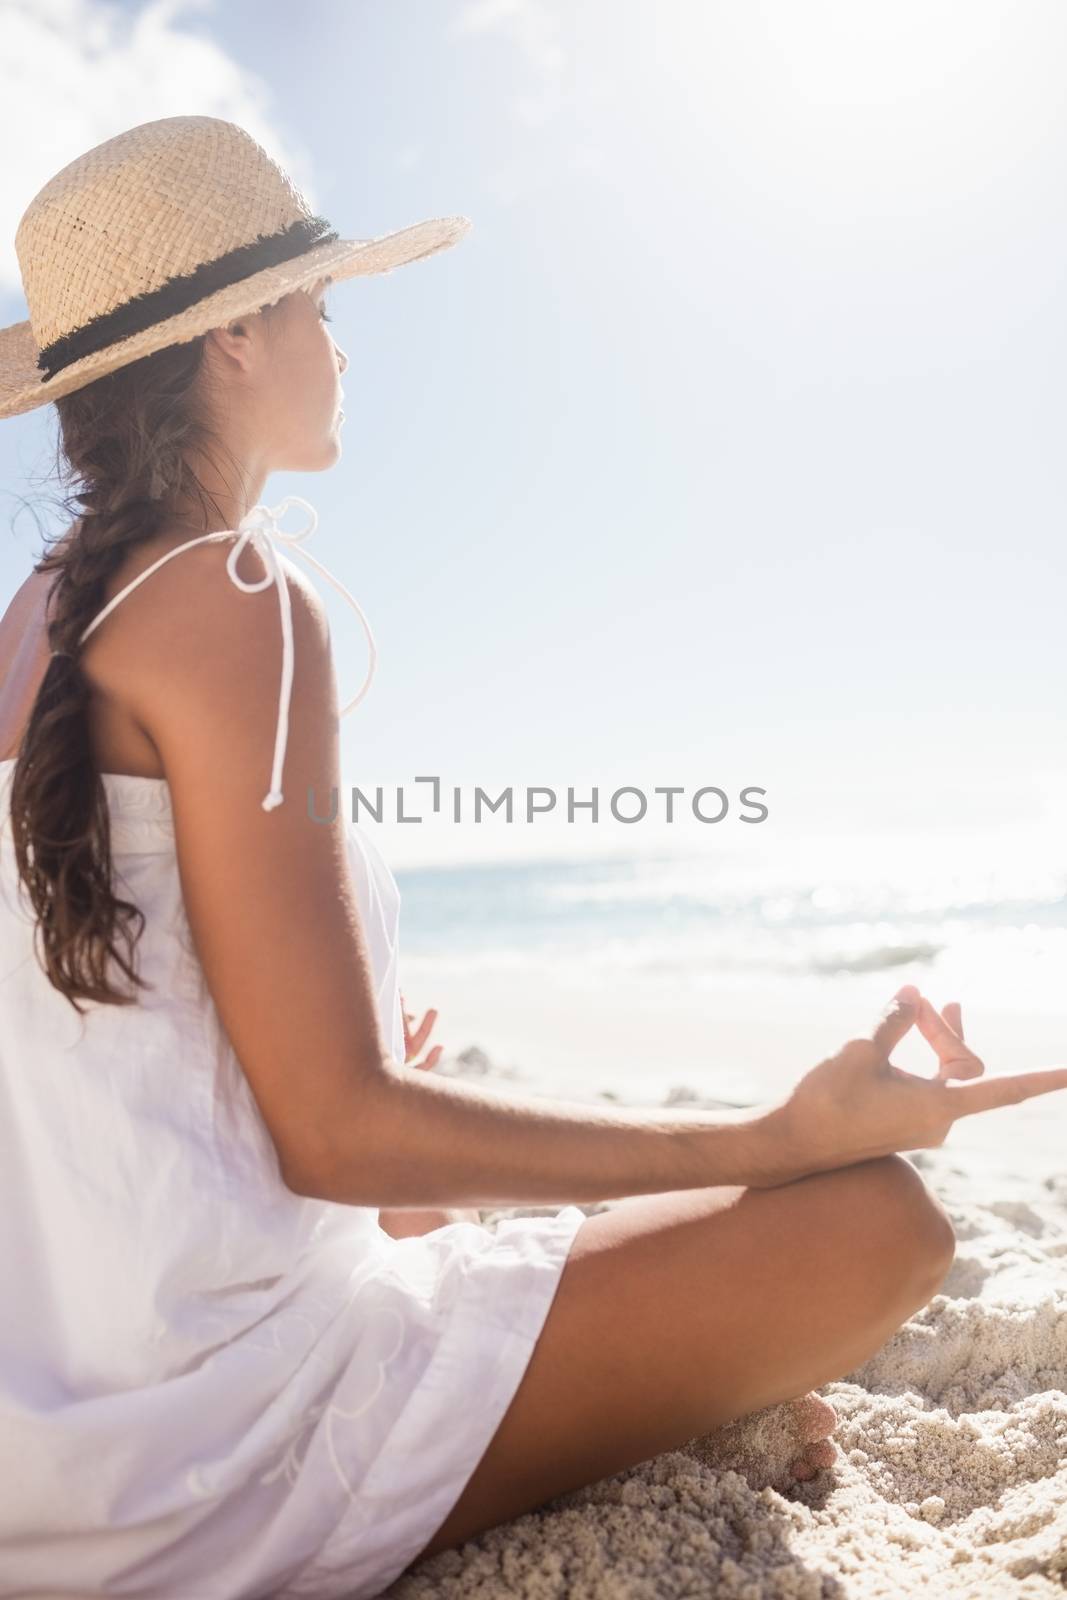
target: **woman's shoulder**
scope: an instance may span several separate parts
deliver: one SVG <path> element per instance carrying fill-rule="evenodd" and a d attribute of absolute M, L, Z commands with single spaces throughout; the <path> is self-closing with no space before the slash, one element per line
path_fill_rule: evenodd
<path fill-rule="evenodd" d="M 278 600 L 257 610 L 237 609 L 242 599 L 258 590 L 273 589 L 264 556 L 250 542 L 232 559 L 241 534 L 231 529 L 196 535 L 166 527 L 133 548 L 110 575 L 101 612 L 114 605 L 93 633 L 119 635 L 118 625 L 107 626 L 124 611 L 128 627 L 121 632 L 131 642 L 143 643 L 188 628 L 190 636 L 205 637 L 214 628 L 226 631 L 250 619 L 277 632 Z M 282 552 L 275 552 L 291 598 L 316 621 L 326 619 L 321 595 L 305 573 Z"/>
<path fill-rule="evenodd" d="M 244 547 L 232 567 L 240 582 L 234 582 L 228 564 L 240 535 L 229 530 L 207 537 L 164 529 L 133 551 L 108 586 L 108 598 L 95 613 L 99 621 L 81 648 L 81 666 L 105 702 L 121 708 L 158 748 L 171 720 L 176 719 L 179 737 L 188 717 L 195 714 L 198 723 L 248 718 L 272 724 L 277 712 L 283 645 L 282 606 L 261 553 Z M 329 630 L 321 595 L 294 563 L 279 555 L 279 566 L 285 584 L 296 658 L 300 664 L 293 687 L 293 719 L 305 716 L 304 697 L 329 692 L 318 685 L 321 675 L 329 676 Z"/>

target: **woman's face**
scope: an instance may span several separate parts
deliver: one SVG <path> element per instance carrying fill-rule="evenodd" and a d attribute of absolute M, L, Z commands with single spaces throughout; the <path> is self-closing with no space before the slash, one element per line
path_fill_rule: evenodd
<path fill-rule="evenodd" d="M 311 470 L 333 464 L 340 454 L 341 407 L 343 396 L 341 376 L 348 364 L 347 358 L 334 341 L 328 328 L 328 277 L 288 296 L 272 311 L 273 322 L 266 340 L 263 393 L 273 417 L 267 428 L 275 450 L 270 470 Z"/>
<path fill-rule="evenodd" d="M 215 333 L 218 361 L 213 365 L 217 383 L 212 386 L 216 426 L 228 436 L 231 446 L 244 457 L 253 473 L 261 477 L 278 470 L 320 470 L 333 464 L 341 453 L 340 441 L 342 389 L 341 376 L 349 362 L 328 331 L 326 297 L 330 279 L 324 278 L 248 318 L 239 318 Z"/>

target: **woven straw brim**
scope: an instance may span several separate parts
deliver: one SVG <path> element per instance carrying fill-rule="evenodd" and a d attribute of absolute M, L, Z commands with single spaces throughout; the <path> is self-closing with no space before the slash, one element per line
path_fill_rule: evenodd
<path fill-rule="evenodd" d="M 460 216 L 427 220 L 372 240 L 339 240 L 316 247 L 289 261 L 258 272 L 204 298 L 191 307 L 113 345 L 75 362 L 44 382 L 38 362 L 39 349 L 28 320 L 0 329 L 0 418 L 21 414 L 69 393 L 129 363 L 171 345 L 183 343 L 298 290 L 328 275 L 335 281 L 357 276 L 383 273 L 453 245 L 471 228 L 470 219 Z"/>

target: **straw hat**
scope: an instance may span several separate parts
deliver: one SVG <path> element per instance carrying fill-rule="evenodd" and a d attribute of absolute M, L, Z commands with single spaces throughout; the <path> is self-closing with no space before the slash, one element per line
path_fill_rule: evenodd
<path fill-rule="evenodd" d="M 18 225 L 15 242 L 30 319 L 0 329 L 0 417 L 14 416 L 50 402 L 161 348 L 185 342 L 327 276 L 335 280 L 383 272 L 455 244 L 472 225 L 466 216 L 435 218 L 371 239 L 342 239 L 309 206 L 285 172 L 245 130 L 231 122 L 207 116 L 175 116 L 140 124 L 90 149 L 57 173 L 35 196 Z"/>

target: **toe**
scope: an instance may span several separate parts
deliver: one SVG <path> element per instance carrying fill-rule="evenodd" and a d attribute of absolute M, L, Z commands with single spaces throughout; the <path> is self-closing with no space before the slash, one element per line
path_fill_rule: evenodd
<path fill-rule="evenodd" d="M 800 1440 L 807 1443 L 828 1438 L 837 1426 L 838 1418 L 831 1404 L 813 1391 L 801 1397 L 795 1402 L 796 1410 L 796 1423 Z"/>
<path fill-rule="evenodd" d="M 794 1479 L 801 1481 L 808 1481 L 816 1476 L 819 1471 L 827 1469 L 832 1466 L 838 1455 L 837 1447 L 828 1438 L 809 1442 L 804 1448 L 803 1453 L 795 1458 L 791 1464 L 790 1471 Z"/>

